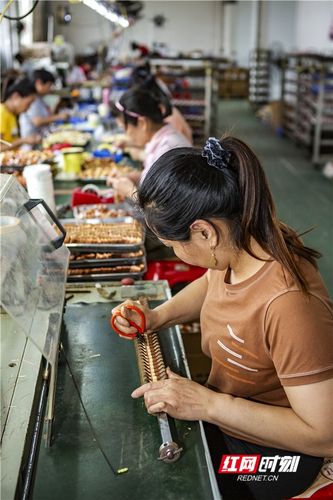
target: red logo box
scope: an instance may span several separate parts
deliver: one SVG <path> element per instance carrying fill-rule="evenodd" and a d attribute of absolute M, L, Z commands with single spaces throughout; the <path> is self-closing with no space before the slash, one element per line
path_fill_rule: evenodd
<path fill-rule="evenodd" d="M 257 472 L 261 456 L 262 455 L 248 455 L 240 454 L 242 455 L 233 454 L 231 455 L 222 455 L 221 463 L 219 468 L 218 473 L 223 474 L 254 474 Z"/>

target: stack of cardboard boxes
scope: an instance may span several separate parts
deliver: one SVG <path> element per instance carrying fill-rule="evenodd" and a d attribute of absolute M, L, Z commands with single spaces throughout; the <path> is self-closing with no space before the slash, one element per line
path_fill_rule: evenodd
<path fill-rule="evenodd" d="M 219 83 L 219 98 L 248 98 L 248 84 L 249 74 L 248 69 L 244 68 L 236 67 L 234 68 L 228 68 L 220 72 Z"/>

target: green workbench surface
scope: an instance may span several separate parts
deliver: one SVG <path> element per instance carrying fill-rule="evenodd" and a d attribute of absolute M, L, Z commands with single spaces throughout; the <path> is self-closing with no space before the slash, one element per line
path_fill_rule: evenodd
<path fill-rule="evenodd" d="M 214 499 L 199 422 L 175 421 L 176 434 L 173 439 L 185 449 L 177 462 L 168 464 L 157 460 L 161 439 L 157 419 L 147 413 L 142 399 L 135 400 L 129 395 L 140 383 L 134 345 L 131 341 L 124 340 L 114 333 L 109 325 L 110 311 L 117 303 L 69 303 L 64 314 L 62 340 L 66 355 L 78 384 L 85 405 L 96 432 L 114 468 L 128 468 L 128 472 L 117 476 L 113 475 L 93 438 L 63 355 L 60 355 L 54 428 L 54 442 L 52 448 L 46 449 L 41 444 L 33 500 L 70 500 L 113 499 L 150 500 L 156 499 L 203 500 Z M 166 364 L 179 373 L 185 376 L 186 370 L 177 330 L 172 328 L 160 332 L 160 341 Z M 158 302 L 151 302 L 151 306 L 155 306 Z"/>

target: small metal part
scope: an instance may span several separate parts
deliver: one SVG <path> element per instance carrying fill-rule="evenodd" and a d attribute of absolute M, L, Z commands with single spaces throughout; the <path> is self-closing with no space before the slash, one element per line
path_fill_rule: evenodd
<path fill-rule="evenodd" d="M 148 301 L 148 299 L 155 299 L 157 295 L 157 290 L 155 285 L 145 286 L 147 285 L 129 285 L 121 287 L 121 297 L 124 299 L 139 300 L 139 299 Z"/>
<path fill-rule="evenodd" d="M 117 470 L 117 473 L 118 475 L 128 472 L 129 468 L 128 470 L 128 467 L 124 467 L 126 468 L 121 468 Z"/>
<path fill-rule="evenodd" d="M 157 460 L 166 462 L 167 463 L 171 463 L 176 461 L 179 459 L 182 448 L 178 448 L 180 447 L 174 442 L 164 442 L 160 447 L 159 452 L 159 456 Z"/>
<path fill-rule="evenodd" d="M 115 296 L 117 292 L 118 291 L 114 290 L 110 292 L 108 288 L 107 287 L 103 287 L 100 283 L 96 283 L 95 286 L 97 291 L 101 297 L 107 300 L 110 300 L 115 297 Z"/>

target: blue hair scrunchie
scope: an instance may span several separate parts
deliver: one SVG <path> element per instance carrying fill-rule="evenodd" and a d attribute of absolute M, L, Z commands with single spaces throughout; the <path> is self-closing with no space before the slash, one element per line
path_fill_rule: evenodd
<path fill-rule="evenodd" d="M 221 171 L 229 168 L 229 163 L 231 156 L 231 152 L 223 148 L 221 142 L 217 139 L 213 137 L 209 137 L 203 149 L 202 153 L 202 157 L 206 158 L 209 165 Z"/>

